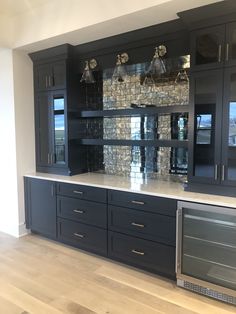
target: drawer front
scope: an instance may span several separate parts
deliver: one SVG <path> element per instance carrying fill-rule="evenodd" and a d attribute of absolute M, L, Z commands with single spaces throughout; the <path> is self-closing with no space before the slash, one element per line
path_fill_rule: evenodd
<path fill-rule="evenodd" d="M 108 193 L 108 203 L 112 205 L 116 205 L 118 206 L 130 208 L 144 210 L 156 213 L 158 213 L 170 216 L 176 216 L 177 201 L 176 200 L 159 197 L 151 196 L 142 194 L 119 191 L 110 190 Z"/>
<path fill-rule="evenodd" d="M 175 278 L 175 249 L 174 247 L 161 244 L 150 241 L 139 239 L 135 237 L 128 236 L 113 232 L 108 231 L 108 256 L 130 264 L 136 266 L 141 267 L 154 272 L 160 273 L 168 277 Z"/>
<path fill-rule="evenodd" d="M 86 223 L 100 227 L 107 228 L 107 205 L 102 203 L 98 203 L 72 198 L 61 196 L 57 196 L 57 215 L 62 218 L 72 219 L 78 222 Z"/>
<path fill-rule="evenodd" d="M 110 230 L 125 233 L 132 235 L 167 244 L 175 246 L 176 242 L 176 219 L 173 217 L 156 214 L 151 213 L 138 210 L 129 209 L 115 206 L 109 205 L 108 210 L 108 225 Z"/>
<path fill-rule="evenodd" d="M 107 255 L 107 231 L 99 228 L 90 226 L 83 224 L 60 218 L 58 218 L 58 238 L 63 242 L 85 250 L 91 251 L 97 253 L 99 253 L 103 255 Z"/>
<path fill-rule="evenodd" d="M 87 186 L 72 184 L 62 183 L 58 183 L 57 186 L 57 194 L 66 196 L 73 197 L 86 200 L 90 200 L 96 202 L 101 202 L 106 203 L 107 201 L 107 194 L 106 189 L 98 188 Z"/>

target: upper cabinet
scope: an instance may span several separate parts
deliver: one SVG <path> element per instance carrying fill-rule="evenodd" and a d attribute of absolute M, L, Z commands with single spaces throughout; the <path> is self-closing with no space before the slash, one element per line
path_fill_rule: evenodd
<path fill-rule="evenodd" d="M 219 67 L 226 66 L 236 65 L 236 22 L 211 27 L 202 29 L 194 30 L 191 34 L 191 70 L 200 70 L 211 69 Z"/>
<path fill-rule="evenodd" d="M 35 67 L 34 72 L 35 78 L 34 76 L 35 84 L 35 90 L 39 91 L 48 90 L 59 89 L 66 88 L 66 61 L 64 60 L 59 60 L 59 61 L 40 64 L 36 64 Z"/>
<path fill-rule="evenodd" d="M 36 147 L 36 171 L 69 175 L 85 172 L 87 169 L 86 152 L 86 148 L 80 146 L 75 142 L 78 137 L 77 124 L 77 115 L 79 110 L 78 101 L 78 97 L 79 81 L 74 69 L 73 50 L 71 46 L 66 44 L 53 48 L 48 49 L 31 54 L 30 56 L 34 64 L 34 80 L 35 102 L 35 125 Z"/>

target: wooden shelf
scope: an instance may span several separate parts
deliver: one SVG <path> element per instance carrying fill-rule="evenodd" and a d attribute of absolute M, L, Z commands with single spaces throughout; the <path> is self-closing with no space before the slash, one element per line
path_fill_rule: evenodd
<path fill-rule="evenodd" d="M 172 106 L 148 107 L 142 108 L 117 109 L 107 110 L 85 110 L 81 111 L 78 115 L 78 118 L 86 118 L 105 117 L 126 116 L 146 116 L 158 114 L 165 114 L 176 113 L 189 112 L 189 106 L 187 105 L 174 105 Z"/>
<path fill-rule="evenodd" d="M 128 140 L 124 140 L 94 139 L 81 139 L 77 140 L 78 144 L 83 145 L 99 145 L 120 146 L 143 146 L 164 147 L 170 147 L 183 148 L 187 148 L 188 146 L 188 141 L 186 140 L 181 140 L 183 141 L 177 140 Z"/>

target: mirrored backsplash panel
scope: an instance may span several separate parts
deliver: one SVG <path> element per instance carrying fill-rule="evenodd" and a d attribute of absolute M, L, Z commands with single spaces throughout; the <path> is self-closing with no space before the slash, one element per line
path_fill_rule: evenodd
<path fill-rule="evenodd" d="M 188 152 L 186 148 L 155 147 L 148 146 L 144 147 L 140 146 L 113 146 L 105 145 L 102 147 L 96 146 L 90 146 L 88 149 L 89 171 L 135 178 L 168 180 L 181 182 L 186 181 Z"/>
<path fill-rule="evenodd" d="M 108 110 L 142 108 L 146 108 L 181 105 L 185 106 L 189 104 L 189 84 L 188 79 L 180 80 L 176 79 L 179 73 L 178 59 L 166 61 L 167 73 L 160 77 L 147 77 L 145 73 L 148 67 L 149 63 L 145 63 L 125 66 L 126 72 L 122 82 L 112 79 L 114 69 L 106 69 L 101 73 L 95 75 L 97 82 L 86 87 L 87 91 L 86 97 L 87 110 Z M 186 181 L 188 158 L 187 148 L 177 147 L 132 146 L 104 145 L 104 146 L 88 147 L 90 163 L 90 171 L 99 171 L 108 174 L 127 176 L 138 178 L 146 178 L 179 181 Z M 188 139 L 188 113 L 184 112 L 163 114 L 165 113 L 139 116 L 109 116 L 89 118 L 80 118 L 79 138 L 90 139 L 117 140 L 177 140 L 182 141 Z M 99 96 L 95 106 L 94 98 L 90 97 L 89 90 L 94 96 L 94 88 Z M 99 162 L 95 163 L 92 162 L 96 155 L 99 156 Z M 185 73 L 187 76 L 187 68 Z"/>

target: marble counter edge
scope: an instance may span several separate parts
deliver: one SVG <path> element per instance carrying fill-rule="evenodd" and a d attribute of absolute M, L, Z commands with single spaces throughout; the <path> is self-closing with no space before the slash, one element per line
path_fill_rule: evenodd
<path fill-rule="evenodd" d="M 182 201 L 200 203 L 219 206 L 226 207 L 231 207 L 236 209 L 236 198 L 232 197 L 216 195 L 199 193 L 191 192 L 187 192 L 183 190 L 177 191 L 177 189 L 181 189 L 181 184 L 172 182 L 172 185 L 176 185 L 176 192 L 171 191 L 170 186 L 165 193 L 156 191 L 154 192 L 148 190 L 148 187 L 141 190 L 130 187 L 121 187 L 116 185 L 101 183 L 96 183 L 92 182 L 95 179 L 92 177 L 90 178 L 91 173 L 67 177 L 65 176 L 51 174 L 41 173 L 34 173 L 32 174 L 25 174 L 24 177 L 40 179 L 58 182 L 88 186 L 107 189 L 110 190 L 116 190 L 126 192 L 142 194 L 159 197 L 163 197 L 172 199 L 176 199 L 178 201 Z M 85 181 L 82 180 L 83 178 L 87 180 L 91 178 L 91 182 Z M 108 175 L 109 179 L 117 177 Z M 215 200 L 211 199 L 215 197 Z M 119 177 L 120 181 L 122 179 Z"/>

